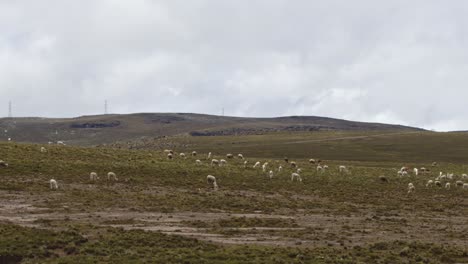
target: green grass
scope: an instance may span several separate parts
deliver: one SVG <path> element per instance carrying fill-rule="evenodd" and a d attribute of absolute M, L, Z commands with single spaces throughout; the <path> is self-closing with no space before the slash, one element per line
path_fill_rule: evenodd
<path fill-rule="evenodd" d="M 0 143 L 0 158 L 8 163 L 9 167 L 0 169 L 0 200 L 5 206 L 10 202 L 23 201 L 43 210 L 44 215 L 31 223 L 43 229 L 21 227 L 7 222 L 0 225 L 0 256 L 10 260 L 21 260 L 25 263 L 139 263 L 143 262 L 176 263 L 281 263 L 452 263 L 467 261 L 466 247 L 460 249 L 458 245 L 445 246 L 434 237 L 420 242 L 404 234 L 411 224 L 420 225 L 437 222 L 431 230 L 449 241 L 467 241 L 466 227 L 452 231 L 451 222 L 467 220 L 467 191 L 459 188 L 425 188 L 426 179 L 432 179 L 441 171 L 459 174 L 468 173 L 468 167 L 463 163 L 468 155 L 468 140 L 464 133 L 425 133 L 327 141 L 312 141 L 332 137 L 356 137 L 363 133 L 322 132 L 318 133 L 293 133 L 251 136 L 180 138 L 166 139 L 177 146 L 176 151 L 190 152 L 195 149 L 200 154 L 195 158 L 167 160 L 160 149 L 133 150 L 123 149 L 46 146 L 48 153 L 40 153 L 40 145 L 12 143 Z M 205 221 L 197 219 L 179 221 L 176 225 L 208 229 L 210 233 L 236 237 L 261 234 L 296 240 L 347 242 L 337 247 L 305 246 L 300 243 L 295 246 L 261 246 L 259 242 L 248 246 L 230 246 L 200 241 L 181 236 L 135 230 L 131 231 L 105 227 L 111 225 L 141 225 L 148 224 L 135 216 L 125 219 L 99 219 L 77 220 L 72 217 L 63 220 L 49 219 L 55 215 L 93 214 L 102 211 L 169 214 L 178 212 L 223 213 L 232 216 Z M 302 216 L 313 216 L 317 214 L 330 216 L 336 219 L 359 216 L 365 219 L 356 226 L 351 223 L 337 222 L 331 231 L 324 227 L 313 227 L 293 219 Z M 242 160 L 229 158 L 227 168 L 211 167 L 205 158 L 208 151 L 212 151 L 217 159 L 224 158 L 226 153 L 243 153 L 250 165 L 244 169 Z M 359 244 L 359 234 L 383 231 L 403 234 L 393 239 Z M 395 171 L 404 165 L 431 168 L 431 174 L 416 177 L 398 178 Z M 251 167 L 257 161 L 269 162 L 271 170 L 283 165 L 285 171 L 270 180 L 262 171 Z M 303 183 L 290 181 L 291 168 L 282 159 L 286 155 L 302 168 Z M 308 158 L 321 158 L 331 168 L 326 174 L 317 174 L 315 166 L 308 163 Z M 205 181 L 208 174 L 216 175 L 220 190 L 214 193 Z M 234 215 L 259 213 L 286 216 L 292 218 L 256 217 L 243 217 Z M 240 230 L 244 228 L 256 228 L 301 227 L 296 230 Z M 114 171 L 119 178 L 119 182 L 107 182 L 104 177 L 108 171 Z M 340 163 L 350 167 L 351 175 L 341 175 L 337 170 Z M 52 178 L 58 180 L 59 190 L 51 192 L 47 181 Z M 97 183 L 89 182 L 90 171 L 98 172 L 100 179 Z M 406 194 L 409 181 L 415 184 L 416 192 L 411 195 Z M 413 223 L 404 220 L 405 215 L 420 217 L 419 222 Z M 385 174 L 390 180 L 384 184 L 377 178 Z M 202 159 L 203 166 L 195 166 L 195 159 Z M 430 167 L 433 161 L 439 161 L 438 167 Z"/>

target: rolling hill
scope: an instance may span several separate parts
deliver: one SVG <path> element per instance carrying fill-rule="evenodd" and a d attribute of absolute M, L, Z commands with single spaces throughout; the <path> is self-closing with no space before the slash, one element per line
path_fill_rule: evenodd
<path fill-rule="evenodd" d="M 115 114 L 77 117 L 78 118 L 0 118 L 0 128 L 1 133 L 0 140 L 5 141 L 9 138 L 18 142 L 41 143 L 64 141 L 68 144 L 84 146 L 102 144 L 108 144 L 119 141 L 127 141 L 145 137 L 156 138 L 179 135 L 202 136 L 245 135 L 255 135 L 276 132 L 333 131 L 416 131 L 421 129 L 403 126 L 376 123 L 356 122 L 330 118 L 310 116 L 295 116 L 271 118 L 253 118 L 218 116 L 187 113 L 139 113 L 135 114 L 125 114 L 119 115 Z"/>

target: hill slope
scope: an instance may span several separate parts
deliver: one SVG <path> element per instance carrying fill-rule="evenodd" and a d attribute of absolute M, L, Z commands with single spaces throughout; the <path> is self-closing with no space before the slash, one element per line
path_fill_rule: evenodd
<path fill-rule="evenodd" d="M 157 137 L 178 135 L 183 134 L 195 136 L 234 135 L 240 135 L 263 134 L 271 132 L 292 131 L 404 131 L 415 131 L 420 129 L 409 127 L 375 123 L 356 122 L 337 119 L 309 116 L 297 116 L 270 118 L 254 118 L 230 117 L 183 113 L 137 113 L 139 114 L 84 116 L 75 118 L 0 118 L 1 140 L 11 138 L 15 141 L 39 143 L 54 142 L 59 140 L 76 145 L 94 145 L 135 139 L 143 137 Z"/>

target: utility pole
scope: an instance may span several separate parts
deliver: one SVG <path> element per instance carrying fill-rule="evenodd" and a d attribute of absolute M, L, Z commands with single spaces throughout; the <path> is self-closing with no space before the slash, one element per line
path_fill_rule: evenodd
<path fill-rule="evenodd" d="M 222 109 L 222 116 L 224 116 L 224 106 Z"/>
<path fill-rule="evenodd" d="M 13 117 L 12 112 L 12 103 L 13 102 L 9 101 L 8 108 L 8 117 L 11 118 Z"/>
<path fill-rule="evenodd" d="M 107 100 L 105 100 L 104 105 L 104 114 L 107 115 L 108 113 L 108 105 Z"/>

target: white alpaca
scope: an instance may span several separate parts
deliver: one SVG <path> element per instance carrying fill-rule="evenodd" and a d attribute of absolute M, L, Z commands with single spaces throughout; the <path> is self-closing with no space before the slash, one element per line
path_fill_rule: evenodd
<path fill-rule="evenodd" d="M 212 159 L 211 164 L 211 166 L 214 166 L 219 165 L 219 161 L 216 159 Z"/>
<path fill-rule="evenodd" d="M 468 174 L 462 174 L 462 179 L 468 179 Z"/>
<path fill-rule="evenodd" d="M 96 172 L 91 172 L 90 175 L 90 180 L 93 181 L 94 181 L 98 180 L 98 176 Z"/>
<path fill-rule="evenodd" d="M 453 173 L 448 173 L 447 175 L 447 179 L 448 179 L 452 180 L 454 175 Z"/>
<path fill-rule="evenodd" d="M 170 161 L 173 157 L 173 154 L 169 153 L 168 152 L 167 157 Z"/>
<path fill-rule="evenodd" d="M 237 155 L 239 159 L 244 159 L 244 156 L 241 154 L 239 154 Z"/>
<path fill-rule="evenodd" d="M 234 157 L 233 154 L 226 154 L 226 158 L 228 159 L 232 159 Z"/>
<path fill-rule="evenodd" d="M 216 192 L 218 189 L 218 187 L 215 176 L 209 175 L 207 177 L 207 183 L 213 186 L 213 188 Z"/>
<path fill-rule="evenodd" d="M 417 168 L 414 168 L 413 171 L 415 176 L 418 176 L 419 172 Z"/>
<path fill-rule="evenodd" d="M 201 160 L 198 159 L 195 161 L 197 165 L 202 165 L 202 164 Z"/>
<path fill-rule="evenodd" d="M 292 168 L 296 168 L 297 165 L 296 162 L 292 161 L 291 163 L 290 161 L 290 164 Z"/>
<path fill-rule="evenodd" d="M 196 151 L 192 151 L 191 155 L 194 157 L 197 156 L 197 152 Z"/>
<path fill-rule="evenodd" d="M 64 145 L 66 144 L 62 141 L 57 141 L 57 144 L 60 145 Z"/>
<path fill-rule="evenodd" d="M 460 181 L 456 181 L 455 186 L 458 187 L 462 187 L 464 183 L 463 182 L 459 180 Z"/>
<path fill-rule="evenodd" d="M 244 162 L 244 168 L 247 168 L 247 165 L 248 161 L 246 159 Z"/>
<path fill-rule="evenodd" d="M 301 176 L 297 173 L 292 173 L 291 176 L 291 181 L 295 181 L 293 180 L 296 179 L 300 182 L 302 182 L 302 180 Z"/>
<path fill-rule="evenodd" d="M 262 166 L 263 173 L 264 171 L 265 173 L 268 165 L 268 162 L 265 162 Z"/>
<path fill-rule="evenodd" d="M 463 185 L 463 189 L 468 189 L 468 183 L 464 183 Z"/>
<path fill-rule="evenodd" d="M 260 166 L 260 161 L 258 161 L 254 164 L 253 168 L 258 168 L 256 167 Z"/>
<path fill-rule="evenodd" d="M 309 163 L 314 164 L 316 163 L 315 159 L 311 159 L 310 158 Z"/>
<path fill-rule="evenodd" d="M 219 165 L 221 167 L 226 166 L 227 165 L 227 161 L 223 159 L 221 159 Z"/>
<path fill-rule="evenodd" d="M 278 167 L 278 173 L 282 172 L 283 168 L 281 165 Z"/>
<path fill-rule="evenodd" d="M 108 172 L 107 174 L 107 178 L 108 182 L 110 180 L 118 181 L 118 179 L 115 173 L 113 172 Z"/>
<path fill-rule="evenodd" d="M 184 159 L 186 159 L 186 155 L 184 153 L 180 153 L 179 156 Z"/>
<path fill-rule="evenodd" d="M 451 187 L 451 185 L 448 181 L 445 185 L 446 190 L 447 189 L 450 189 Z"/>
<path fill-rule="evenodd" d="M 433 183 L 434 184 L 433 180 L 428 180 L 427 184 L 426 182 L 426 187 L 432 187 Z"/>
<path fill-rule="evenodd" d="M 42 153 L 46 153 L 47 151 L 48 150 L 44 147 L 41 147 L 40 152 Z"/>
<path fill-rule="evenodd" d="M 318 173 L 319 172 L 324 173 L 325 172 L 324 168 L 320 165 L 318 165 L 316 169 Z"/>
<path fill-rule="evenodd" d="M 442 183 L 440 181 L 436 180 L 435 182 L 434 180 L 434 184 L 439 187 L 442 187 Z"/>
<path fill-rule="evenodd" d="M 413 193 L 415 190 L 415 186 L 411 183 L 409 183 L 408 186 L 408 194 Z"/>
<path fill-rule="evenodd" d="M 271 169 L 269 172 L 269 178 L 272 179 L 274 175 L 273 171 Z"/>
<path fill-rule="evenodd" d="M 339 167 L 339 171 L 341 174 L 348 173 L 348 171 L 346 167 L 347 166 L 341 165 Z"/>
<path fill-rule="evenodd" d="M 208 159 L 210 159 L 212 155 L 211 151 L 210 153 L 209 151 L 207 158 Z"/>
<path fill-rule="evenodd" d="M 58 188 L 58 184 L 56 180 L 55 179 L 51 179 L 49 182 L 50 186 L 50 189 L 55 190 L 59 189 Z"/>
<path fill-rule="evenodd" d="M 302 171 L 301 167 L 300 169 L 299 167 L 296 172 L 296 173 L 300 174 Z"/>

